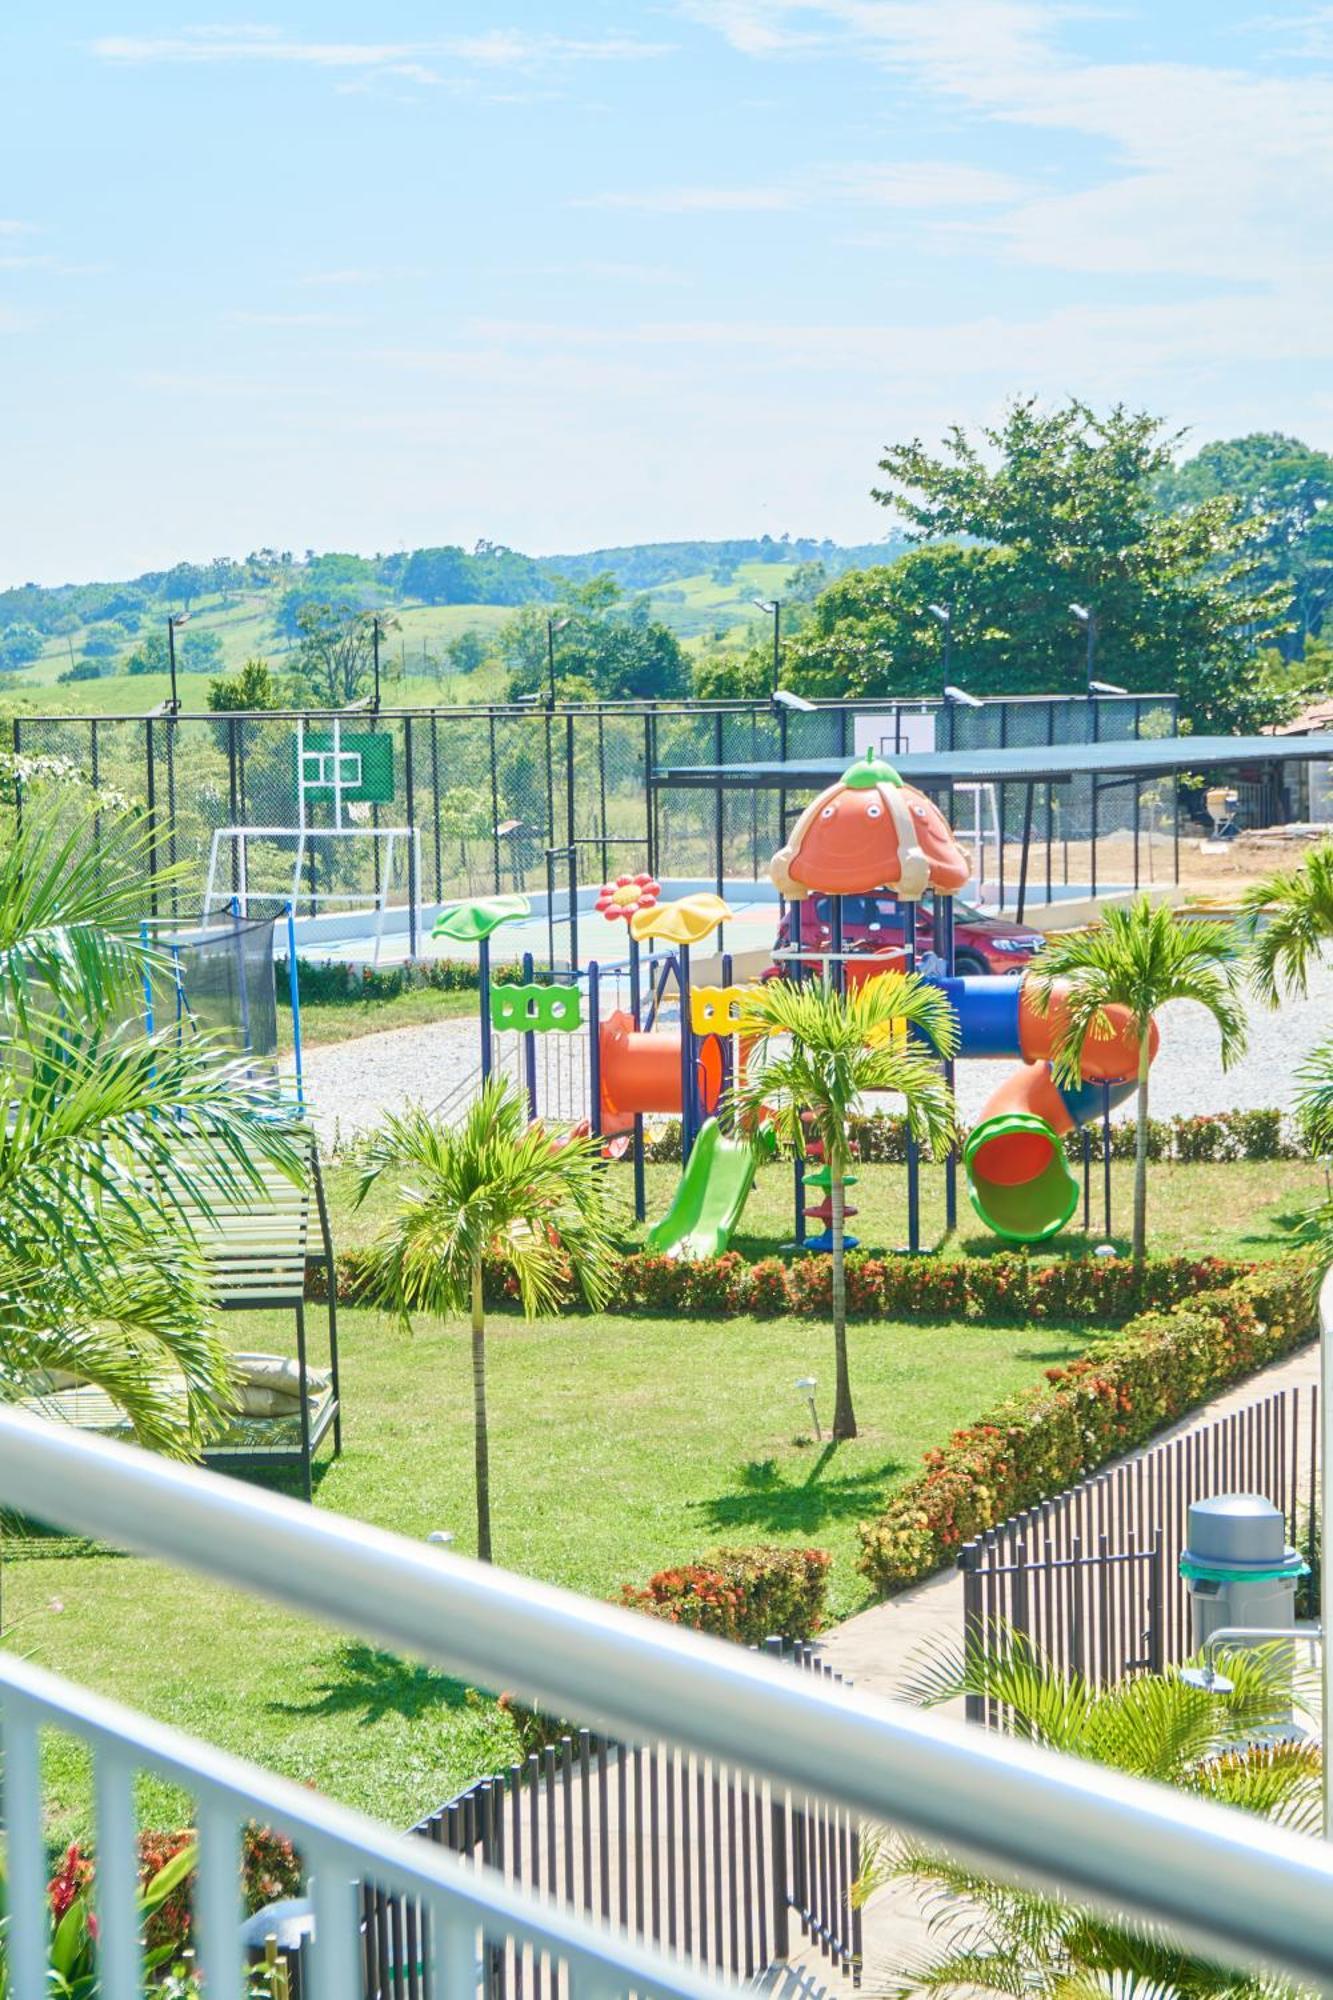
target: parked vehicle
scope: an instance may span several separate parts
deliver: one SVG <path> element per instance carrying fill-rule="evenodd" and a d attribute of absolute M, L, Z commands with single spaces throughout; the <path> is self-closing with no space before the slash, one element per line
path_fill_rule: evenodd
<path fill-rule="evenodd" d="M 954 898 L 955 971 L 958 976 L 1022 973 L 1045 941 L 1041 934 L 999 917 L 990 916 Z M 899 963 L 905 947 L 906 930 L 903 904 L 889 892 L 843 897 L 843 950 L 871 957 L 885 956 L 893 966 Z M 811 950 L 810 968 L 818 970 L 819 961 L 814 955 L 832 948 L 832 899 L 815 895 L 799 905 L 788 905 L 777 933 L 777 950 L 788 950 L 796 940 L 792 918 L 800 912 L 799 944 Z M 933 897 L 929 894 L 918 904 L 916 934 L 918 963 L 935 951 Z M 770 978 L 781 976 L 784 961 L 776 961 L 763 976 Z"/>

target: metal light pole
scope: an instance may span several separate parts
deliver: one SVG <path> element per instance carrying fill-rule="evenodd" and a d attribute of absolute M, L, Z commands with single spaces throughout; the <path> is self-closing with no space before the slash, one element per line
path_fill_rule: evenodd
<path fill-rule="evenodd" d="M 176 628 L 189 620 L 190 612 L 184 611 L 169 615 L 167 622 L 170 683 L 170 709 L 173 714 L 179 711 L 179 703 L 177 683 L 177 667 L 175 637 Z"/>
<path fill-rule="evenodd" d="M 556 619 L 548 616 L 546 620 L 547 644 L 547 685 L 545 705 L 545 754 L 548 813 L 548 848 L 554 849 L 555 814 L 554 809 L 554 772 L 552 730 L 556 702 L 555 653 L 555 632 L 564 630 L 570 622 L 568 617 Z"/>
<path fill-rule="evenodd" d="M 381 703 L 381 685 L 380 652 L 382 629 L 379 615 L 375 614 L 372 619 L 373 687 L 372 711 L 378 715 Z"/>
<path fill-rule="evenodd" d="M 940 623 L 943 629 L 943 665 L 944 679 L 946 683 L 952 680 L 952 613 L 950 608 L 936 603 L 931 603 L 927 607 L 932 616 Z"/>
<path fill-rule="evenodd" d="M 780 629 L 781 605 L 779 600 L 761 600 L 756 598 L 751 600 L 755 607 L 773 618 L 773 640 L 772 693 L 776 693 L 781 684 L 781 638 Z"/>

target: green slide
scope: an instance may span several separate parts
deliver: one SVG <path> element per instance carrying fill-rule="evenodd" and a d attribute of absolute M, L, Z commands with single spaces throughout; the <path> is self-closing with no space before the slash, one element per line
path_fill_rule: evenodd
<path fill-rule="evenodd" d="M 751 1143 L 725 1138 L 716 1119 L 710 1118 L 702 1126 L 667 1215 L 648 1232 L 648 1247 L 668 1255 L 689 1259 L 717 1256 L 725 1251 L 751 1188 L 756 1168 L 756 1153 Z"/>

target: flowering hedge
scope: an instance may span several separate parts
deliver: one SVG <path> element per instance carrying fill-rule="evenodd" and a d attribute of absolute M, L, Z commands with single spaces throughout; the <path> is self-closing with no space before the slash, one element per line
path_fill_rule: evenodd
<path fill-rule="evenodd" d="M 812 1638 L 823 1626 L 830 1555 L 823 1550 L 760 1546 L 748 1549 L 720 1550 L 698 1562 L 659 1571 L 642 1590 L 626 1584 L 621 1593 L 622 1604 L 665 1620 L 744 1644 L 758 1645 L 773 1634 L 795 1641 Z"/>
<path fill-rule="evenodd" d="M 289 1838 L 251 1820 L 242 1831 L 240 1882 L 242 1905 L 247 1916 L 281 1898 L 298 1894 L 303 1883 L 303 1865 Z M 195 1873 L 191 1872 L 151 1913 L 144 1929 L 144 1943 L 150 1951 L 184 1949 L 193 1939 Z M 46 1890 L 53 1919 L 58 1923 L 78 1897 L 85 1897 L 95 1884 L 95 1854 L 76 1843 L 69 1846 Z M 174 1857 L 198 1838 L 193 1828 L 169 1830 L 143 1829 L 137 1837 L 138 1878 L 141 1891 L 146 1889 Z"/>
<path fill-rule="evenodd" d="M 1148 1121 L 1148 1157 L 1154 1162 L 1171 1160 L 1185 1163 L 1259 1161 L 1309 1157 L 1294 1121 L 1274 1107 Z M 906 1121 L 901 1115 L 879 1111 L 849 1119 L 848 1131 L 854 1153 L 863 1163 L 900 1165 L 906 1162 Z M 680 1163 L 680 1121 L 672 1119 L 656 1129 L 647 1139 L 647 1158 L 654 1163 Z M 1135 1119 L 1123 1112 L 1111 1123 L 1111 1153 L 1115 1159 L 1133 1159 L 1135 1150 Z M 1099 1162 L 1102 1156 L 1101 1119 L 1093 1119 L 1087 1128 L 1091 1157 Z M 1083 1131 L 1075 1129 L 1065 1136 L 1065 1150 L 1071 1160 L 1082 1161 Z"/>
<path fill-rule="evenodd" d="M 861 1525 L 859 1569 L 886 1595 L 934 1572 L 979 1533 L 1079 1481 L 1098 1466 L 1140 1444 L 1203 1400 L 1311 1338 L 1316 1322 L 1309 1274 L 1294 1260 L 1283 1260 L 1175 1304 L 1143 1312 L 1091 1355 L 1046 1371 L 1046 1385 L 1018 1394 L 981 1420 L 954 1433 L 947 1446 L 926 1453 L 926 1469 L 896 1494 L 883 1514 Z"/>
<path fill-rule="evenodd" d="M 853 1253 L 847 1259 L 848 1311 L 861 1318 L 1003 1321 L 1085 1317 L 1099 1325 L 1120 1324 L 1148 1307 L 1167 1307 L 1199 1291 L 1225 1285 L 1253 1267 L 1217 1259 L 1161 1258 L 1136 1267 L 1128 1260 L 1079 1257 L 1039 1264 L 1020 1252 L 962 1259 L 879 1257 Z M 768 1258 L 752 1263 L 733 1250 L 713 1259 L 679 1260 L 648 1252 L 628 1254 L 619 1260 L 616 1290 L 606 1310 L 686 1316 L 826 1317 L 831 1309 L 831 1263 L 827 1257 Z M 337 1259 L 339 1298 L 350 1303 L 366 1297 L 367 1255 L 353 1250 Z M 493 1304 L 512 1296 L 512 1282 L 499 1266 L 488 1273 L 487 1290 Z M 322 1296 L 323 1268 L 313 1264 L 308 1271 L 311 1297 Z"/>

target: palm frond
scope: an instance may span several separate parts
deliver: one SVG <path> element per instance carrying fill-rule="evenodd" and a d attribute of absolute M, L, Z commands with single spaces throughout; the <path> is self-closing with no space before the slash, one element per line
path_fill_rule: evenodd
<path fill-rule="evenodd" d="M 371 1291 L 407 1319 L 422 1311 L 450 1316 L 467 1310 L 475 1263 L 493 1258 L 506 1264 L 515 1278 L 524 1312 L 532 1317 L 556 1308 L 569 1272 L 594 1307 L 610 1294 L 617 1257 L 598 1142 L 594 1139 L 570 1140 L 557 1147 L 541 1125 L 526 1126 L 523 1104 L 505 1081 L 492 1078 L 457 1128 L 441 1127 L 418 1107 L 388 1118 L 363 1151 L 356 1197 L 359 1204 L 387 1174 L 398 1181 L 396 1215 L 371 1248 Z"/>
<path fill-rule="evenodd" d="M 1307 993 L 1309 976 L 1323 945 L 1333 937 L 1333 839 L 1325 839 L 1311 849 L 1296 868 L 1281 870 L 1251 885 L 1244 894 L 1238 928 L 1249 947 L 1248 971 L 1254 988 L 1268 1006 L 1278 1006 L 1284 990 L 1303 997 Z"/>

